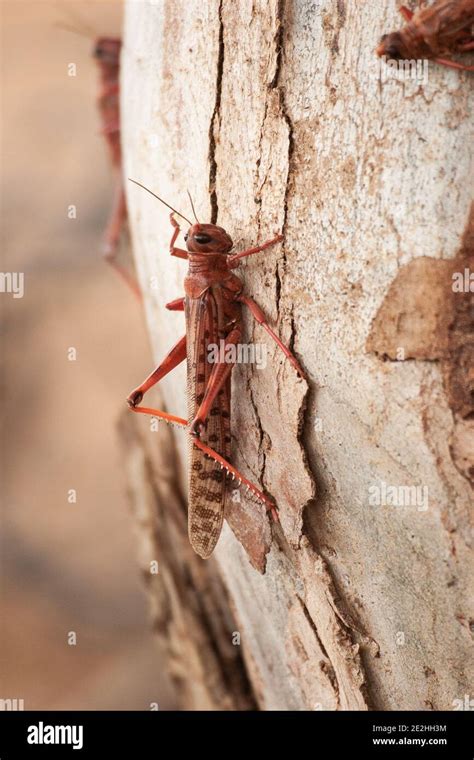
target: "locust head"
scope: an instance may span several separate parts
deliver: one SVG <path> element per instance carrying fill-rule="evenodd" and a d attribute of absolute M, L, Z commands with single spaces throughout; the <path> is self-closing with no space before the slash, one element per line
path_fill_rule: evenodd
<path fill-rule="evenodd" d="M 233 248 L 233 241 L 222 227 L 212 224 L 204 224 L 198 223 L 191 226 L 185 236 L 187 250 L 192 253 L 205 253 L 214 254 L 219 253 L 226 254 Z"/>
<path fill-rule="evenodd" d="M 179 227 L 175 220 L 173 221 L 174 215 L 178 215 L 187 222 L 190 226 L 184 237 L 187 249 L 190 253 L 207 254 L 226 254 L 233 248 L 233 241 L 222 227 L 212 224 L 203 224 L 198 221 L 191 196 L 188 191 L 192 209 L 196 220 L 195 224 L 189 219 L 167 202 L 136 180 L 129 178 L 129 180 L 145 190 L 172 211 L 171 219 L 174 226 L 179 232 Z"/>
<path fill-rule="evenodd" d="M 381 57 L 385 56 L 389 59 L 396 60 L 401 60 L 410 58 L 410 56 L 405 48 L 405 45 L 402 36 L 399 32 L 395 32 L 383 35 L 378 46 L 376 51 L 378 56 Z"/>
<path fill-rule="evenodd" d="M 97 59 L 98 62 L 106 66 L 116 66 L 119 64 L 119 60 L 121 47 L 121 40 L 117 38 L 99 37 L 96 41 L 93 52 L 93 57 Z"/>

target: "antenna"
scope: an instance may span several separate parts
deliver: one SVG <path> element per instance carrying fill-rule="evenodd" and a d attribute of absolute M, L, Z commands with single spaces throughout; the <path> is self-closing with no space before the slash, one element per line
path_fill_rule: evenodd
<path fill-rule="evenodd" d="M 187 192 L 191 205 L 193 213 L 194 216 L 197 223 L 200 224 L 200 223 L 197 217 L 194 206 L 192 198 L 190 193 L 188 189 Z"/>
<path fill-rule="evenodd" d="M 97 32 L 92 27 L 84 17 L 75 9 L 69 4 L 55 2 L 55 4 L 60 10 L 61 14 L 65 13 L 71 23 L 68 29 L 70 31 L 75 31 L 91 38 L 94 38 L 98 36 Z"/>
<path fill-rule="evenodd" d="M 68 24 L 61 21 L 56 21 L 58 22 L 54 22 L 54 26 L 81 36 L 85 37 L 89 39 L 94 39 L 95 35 L 84 30 L 73 26 Z"/>
<path fill-rule="evenodd" d="M 139 182 L 128 177 L 129 181 L 130 181 L 139 186 L 148 192 L 166 206 L 172 211 L 180 216 L 192 226 L 194 224 L 186 217 L 157 195 L 150 190 L 145 186 Z"/>

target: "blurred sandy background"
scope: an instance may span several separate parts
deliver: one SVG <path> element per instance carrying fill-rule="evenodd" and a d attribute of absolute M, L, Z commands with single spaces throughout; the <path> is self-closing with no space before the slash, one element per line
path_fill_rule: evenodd
<path fill-rule="evenodd" d="M 46 3 L 39 0 L 1 0 L 3 102 L 1 108 L 2 152 L 2 271 L 25 272 L 25 298 L 0 293 L 2 311 L 1 364 L 2 411 L 1 456 L 2 547 L 1 560 L 2 600 L 0 698 L 23 698 L 27 709 L 148 709 L 150 702 L 158 702 L 161 710 L 175 706 L 150 634 L 146 605 L 136 562 L 132 520 L 129 514 L 115 427 L 125 396 L 150 370 L 151 359 L 139 305 L 97 251 L 111 202 L 113 180 L 95 106 L 98 73 L 90 56 L 92 41 L 54 27 L 55 20 L 69 21 L 68 5 L 100 33 L 120 35 L 121 3 L 111 1 Z M 78 219 L 67 219 L 67 205 L 77 204 Z M 67 63 L 77 63 L 77 77 L 67 76 Z M 68 361 L 67 351 L 72 345 L 77 351 L 77 362 Z M 77 504 L 68 503 L 67 492 L 77 488 Z M 77 633 L 77 646 L 66 643 L 69 630 Z"/>

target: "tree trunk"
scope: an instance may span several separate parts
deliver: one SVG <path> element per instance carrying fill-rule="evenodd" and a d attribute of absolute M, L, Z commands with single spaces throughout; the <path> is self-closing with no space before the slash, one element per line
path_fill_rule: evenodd
<path fill-rule="evenodd" d="M 361 3 L 355 0 L 127 1 L 122 92 L 123 137 L 127 176 L 140 181 L 189 217 L 188 188 L 201 221 L 215 221 L 229 232 L 238 251 L 283 231 L 285 242 L 247 260 L 240 269 L 247 293 L 258 302 L 283 341 L 294 350 L 311 380 L 301 381 L 261 327 L 245 314 L 246 340 L 268 345 L 266 369 L 243 363 L 233 371 L 232 431 L 233 463 L 277 501 L 281 524 L 271 527 L 263 508 L 236 496 L 212 561 L 201 561 L 188 548 L 184 514 L 186 434 L 178 430 L 153 433 L 145 416 L 126 420 L 136 510 L 149 516 L 141 522 L 141 541 L 150 541 L 161 571 L 148 587 L 186 707 L 335 710 L 450 709 L 469 692 L 469 656 L 474 624 L 469 608 L 469 475 L 472 471 L 472 397 L 468 374 L 472 361 L 472 324 L 469 287 L 457 293 L 452 276 L 472 265 L 469 98 L 468 75 L 430 64 L 427 82 L 380 80 L 374 49 L 381 34 L 402 26 L 395 2 Z M 184 315 L 166 311 L 165 303 L 182 295 L 186 263 L 167 255 L 171 232 L 167 209 L 140 188 L 127 183 L 131 229 L 155 363 L 184 332 Z M 165 409 L 186 417 L 184 364 L 159 384 Z M 159 406 L 152 390 L 146 403 Z"/>

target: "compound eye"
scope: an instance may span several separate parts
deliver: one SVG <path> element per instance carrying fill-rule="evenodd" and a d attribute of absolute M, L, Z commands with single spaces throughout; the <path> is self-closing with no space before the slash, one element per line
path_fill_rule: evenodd
<path fill-rule="evenodd" d="M 398 49 L 394 46 L 389 46 L 386 50 L 386 56 L 391 59 L 397 60 L 401 58 L 400 53 Z"/>
<path fill-rule="evenodd" d="M 198 233 L 194 235 L 194 240 L 199 244 L 205 244 L 209 243 L 212 239 L 210 236 L 204 233 Z"/>

